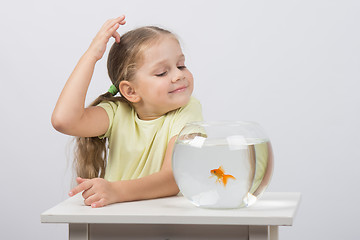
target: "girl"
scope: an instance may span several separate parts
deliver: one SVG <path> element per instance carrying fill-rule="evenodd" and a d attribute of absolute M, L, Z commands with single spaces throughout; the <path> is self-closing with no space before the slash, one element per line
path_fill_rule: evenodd
<path fill-rule="evenodd" d="M 73 196 L 82 191 L 85 204 L 94 207 L 101 207 L 112 203 L 155 198 L 176 195 L 179 191 L 173 176 L 171 165 L 171 156 L 175 140 L 178 133 L 187 122 L 202 120 L 200 103 L 191 96 L 193 89 L 193 77 L 190 71 L 185 67 L 185 59 L 178 41 L 174 35 L 168 31 L 157 27 L 143 27 L 128 32 L 121 37 L 116 30 L 125 23 L 125 16 L 120 16 L 105 23 L 93 40 L 88 49 L 79 61 L 66 83 L 53 112 L 52 123 L 55 129 L 65 134 L 77 136 L 77 145 L 75 157 L 77 173 L 77 186 L 70 191 L 69 195 Z M 101 59 L 105 51 L 107 43 L 112 36 L 115 40 L 109 53 L 107 66 L 112 85 L 107 93 L 102 95 L 92 103 L 90 107 L 84 107 L 87 90 L 90 83 L 96 62 Z M 110 150 L 107 158 L 107 146 Z M 121 95 L 115 98 L 118 91 Z"/>

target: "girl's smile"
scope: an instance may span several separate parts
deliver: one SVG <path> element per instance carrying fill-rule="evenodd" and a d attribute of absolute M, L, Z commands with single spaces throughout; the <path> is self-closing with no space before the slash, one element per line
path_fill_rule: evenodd
<path fill-rule="evenodd" d="M 188 86 L 184 86 L 186 85 L 182 86 L 181 86 L 172 91 L 168 92 L 171 93 L 176 93 L 183 92 L 187 90 Z"/>

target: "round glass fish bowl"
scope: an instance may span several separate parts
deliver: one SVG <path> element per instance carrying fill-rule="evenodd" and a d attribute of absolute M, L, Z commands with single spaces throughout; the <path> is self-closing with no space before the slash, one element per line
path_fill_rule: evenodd
<path fill-rule="evenodd" d="M 252 205 L 260 197 L 267 187 L 270 181 L 273 170 L 273 153 L 270 141 L 259 124 L 252 122 L 240 122 L 200 122 L 188 123 L 179 134 L 175 143 L 172 160 L 172 166 L 175 179 L 181 193 L 195 205 L 199 207 L 208 208 L 216 208 L 221 209 L 246 207 Z"/>

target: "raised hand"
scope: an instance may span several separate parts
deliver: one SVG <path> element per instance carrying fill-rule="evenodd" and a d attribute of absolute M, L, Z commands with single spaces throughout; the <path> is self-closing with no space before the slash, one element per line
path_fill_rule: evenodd
<path fill-rule="evenodd" d="M 126 23 L 124 14 L 121 16 L 114 19 L 110 19 L 106 21 L 97 34 L 90 45 L 89 50 L 88 48 L 87 53 L 92 55 L 97 60 L 101 59 L 106 49 L 106 46 L 108 42 L 111 37 L 115 38 L 115 40 L 118 44 L 120 41 L 120 36 L 118 32 L 116 30 L 120 27 L 118 26 L 123 25 Z"/>

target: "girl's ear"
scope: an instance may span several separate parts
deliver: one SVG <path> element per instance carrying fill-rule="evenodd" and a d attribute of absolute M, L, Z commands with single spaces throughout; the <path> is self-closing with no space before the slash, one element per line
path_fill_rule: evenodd
<path fill-rule="evenodd" d="M 140 101 L 141 99 L 139 95 L 136 92 L 134 88 L 131 83 L 131 82 L 123 80 L 123 81 L 120 82 L 119 86 L 119 90 L 122 96 L 126 98 L 129 101 L 133 103 L 136 103 Z"/>

